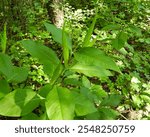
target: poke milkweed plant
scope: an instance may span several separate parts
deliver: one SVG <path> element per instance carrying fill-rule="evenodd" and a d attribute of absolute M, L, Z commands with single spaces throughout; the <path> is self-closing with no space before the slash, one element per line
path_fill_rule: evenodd
<path fill-rule="evenodd" d="M 24 48 L 30 53 L 32 57 L 37 58 L 44 68 L 44 72 L 49 76 L 50 82 L 44 86 L 37 92 L 27 88 L 21 89 L 15 89 L 14 91 L 10 91 L 9 83 L 12 82 L 18 83 L 24 81 L 27 77 L 29 71 L 25 68 L 20 68 L 13 66 L 9 57 L 5 53 L 0 53 L 0 115 L 14 117 L 20 117 L 23 119 L 38 119 L 59 120 L 64 119 L 68 120 L 75 119 L 116 119 L 119 113 L 113 109 L 120 103 L 122 96 L 118 93 L 114 94 L 113 92 L 109 94 L 103 90 L 102 86 L 93 82 L 89 79 L 95 78 L 100 79 L 108 77 L 113 75 L 113 71 L 120 73 L 119 69 L 111 57 L 107 56 L 104 52 L 93 46 L 96 40 L 97 39 L 91 40 L 91 39 L 95 24 L 98 17 L 98 13 L 96 13 L 91 25 L 88 30 L 83 43 L 82 47 L 77 48 L 72 45 L 72 41 L 68 34 L 65 32 L 65 24 L 62 30 L 51 24 L 45 23 L 46 30 L 52 34 L 53 40 L 57 42 L 62 48 L 62 57 L 63 58 L 59 59 L 56 53 L 50 48 L 44 45 L 40 42 L 31 40 L 24 40 L 21 42 Z"/>

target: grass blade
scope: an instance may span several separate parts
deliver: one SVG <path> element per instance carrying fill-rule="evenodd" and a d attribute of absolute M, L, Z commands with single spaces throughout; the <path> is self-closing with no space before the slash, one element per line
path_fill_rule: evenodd
<path fill-rule="evenodd" d="M 98 19 L 98 14 L 96 10 L 96 15 L 94 17 L 91 25 L 87 32 L 87 33 L 84 39 L 83 46 L 84 47 L 92 47 L 93 46 L 95 42 L 91 42 L 91 40 L 92 34 L 96 23 L 97 17 Z"/>
<path fill-rule="evenodd" d="M 63 51 L 63 55 L 65 67 L 69 66 L 68 65 L 68 62 L 69 58 L 72 48 L 72 44 L 71 39 L 67 34 L 65 31 L 65 24 L 64 24 L 62 32 L 62 41 Z"/>
<path fill-rule="evenodd" d="M 7 38 L 6 27 L 6 22 L 4 25 L 4 29 L 3 33 L 1 37 L 1 45 L 2 53 L 5 53 L 6 51 Z"/>

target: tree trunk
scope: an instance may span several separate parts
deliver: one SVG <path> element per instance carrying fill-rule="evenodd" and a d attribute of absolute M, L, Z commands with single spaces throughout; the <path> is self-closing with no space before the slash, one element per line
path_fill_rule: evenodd
<path fill-rule="evenodd" d="M 51 0 L 53 1 L 50 0 L 47 4 L 47 8 L 48 12 L 51 22 L 57 26 L 57 27 L 61 28 L 63 25 L 64 19 L 64 15 L 62 7 L 62 4 L 63 0 Z"/>

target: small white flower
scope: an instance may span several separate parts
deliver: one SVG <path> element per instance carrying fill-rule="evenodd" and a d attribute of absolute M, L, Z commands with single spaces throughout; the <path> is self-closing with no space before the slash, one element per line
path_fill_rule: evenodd
<path fill-rule="evenodd" d="M 132 77 L 131 82 L 132 83 L 140 83 L 139 79 L 135 77 Z"/>
<path fill-rule="evenodd" d="M 119 66 L 122 66 L 123 64 L 123 62 L 122 61 L 118 61 L 115 63 Z"/>

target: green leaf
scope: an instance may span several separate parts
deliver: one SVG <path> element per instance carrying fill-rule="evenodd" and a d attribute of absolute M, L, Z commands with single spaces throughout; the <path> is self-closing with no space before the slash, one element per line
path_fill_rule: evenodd
<path fill-rule="evenodd" d="M 47 23 L 44 23 L 45 27 L 46 27 L 47 31 L 51 33 L 54 40 L 55 41 L 62 45 L 62 30 L 56 27 L 55 25 Z"/>
<path fill-rule="evenodd" d="M 4 25 L 4 29 L 3 33 L 1 37 L 1 43 L 2 53 L 5 53 L 6 51 L 6 45 L 7 47 L 6 43 L 7 45 L 7 40 L 6 27 L 6 22 Z"/>
<path fill-rule="evenodd" d="M 149 84 L 149 87 L 146 88 L 148 89 L 144 91 L 140 94 L 140 98 L 144 100 L 142 101 L 149 103 L 150 105 L 150 87 L 149 89 L 150 85 Z"/>
<path fill-rule="evenodd" d="M 46 98 L 46 97 L 52 89 L 52 85 L 51 84 L 47 84 L 47 85 L 41 87 L 41 88 L 38 93 L 39 93 L 39 95 L 45 98 Z"/>
<path fill-rule="evenodd" d="M 108 93 L 105 91 L 101 85 L 94 85 L 96 84 L 92 85 L 91 90 L 100 98 L 104 98 L 108 96 Z"/>
<path fill-rule="evenodd" d="M 25 68 L 19 68 L 12 65 L 10 57 L 2 53 L 0 53 L 0 72 L 4 75 L 5 75 L 6 80 L 9 82 L 14 82 L 18 83 L 23 81 L 26 80 L 26 79 L 28 75 L 28 70 Z"/>
<path fill-rule="evenodd" d="M 132 95 L 133 105 L 138 108 L 140 108 L 140 107 L 142 104 L 143 103 L 139 95 Z"/>
<path fill-rule="evenodd" d="M 107 30 L 105 31 L 110 30 L 118 30 L 122 27 L 120 25 L 116 24 L 110 24 L 102 28 L 102 30 Z"/>
<path fill-rule="evenodd" d="M 65 78 L 63 82 L 64 82 L 65 86 L 67 85 L 80 86 L 83 84 L 78 80 L 80 79 L 74 78 Z"/>
<path fill-rule="evenodd" d="M 28 69 L 24 68 L 14 67 L 12 68 L 12 72 L 10 76 L 8 77 L 7 78 L 8 82 L 14 82 L 18 83 L 26 80 L 28 75 Z"/>
<path fill-rule="evenodd" d="M 90 88 L 82 87 L 80 87 L 80 93 L 84 95 L 85 97 L 89 99 L 90 102 L 91 100 L 92 104 L 93 102 L 95 106 L 99 105 L 100 100 L 99 99 L 96 94 L 91 91 Z"/>
<path fill-rule="evenodd" d="M 94 18 L 93 19 L 91 26 L 90 26 L 84 39 L 82 47 L 86 47 L 93 46 L 95 42 L 90 43 L 92 42 L 91 41 L 92 33 L 93 33 L 96 22 L 96 21 L 98 17 L 98 13 L 96 11 L 96 14 Z"/>
<path fill-rule="evenodd" d="M 46 111 L 49 119 L 54 120 L 68 120 L 73 119 L 74 115 L 74 109 L 75 105 L 73 101 L 73 96 L 71 92 L 67 89 L 62 87 L 59 87 L 55 86 L 50 92 L 47 97 L 46 100 L 45 104 L 46 108 Z"/>
<path fill-rule="evenodd" d="M 103 68 L 103 67 L 91 65 L 88 65 L 77 63 L 72 67 L 71 68 L 71 69 L 79 73 L 83 73 L 85 75 L 91 77 L 95 77 L 93 76 L 101 78 L 103 77 L 112 76 L 111 72 Z"/>
<path fill-rule="evenodd" d="M 144 94 L 146 95 L 143 94 L 139 96 L 141 97 L 140 98 L 145 102 L 150 104 L 150 94 Z"/>
<path fill-rule="evenodd" d="M 120 71 L 116 64 L 115 63 L 110 57 L 106 56 L 104 52 L 98 49 L 91 47 L 85 47 L 87 48 L 83 48 L 79 50 L 79 51 L 74 54 L 76 55 L 74 55 L 76 60 L 81 63 L 78 65 L 81 66 L 80 64 L 84 64 L 85 66 L 89 66 L 91 69 L 91 66 L 94 66 L 99 68 L 100 69 L 108 69 L 113 70 L 119 72 L 120 72 Z M 93 68 L 94 70 L 97 68 Z M 101 70 L 96 70 L 99 71 Z M 108 74 L 108 71 L 107 72 Z"/>
<path fill-rule="evenodd" d="M 132 33 L 133 32 L 135 35 L 140 36 L 142 35 L 141 29 L 136 26 L 132 25 L 129 26 L 129 27 Z"/>
<path fill-rule="evenodd" d="M 71 39 L 65 31 L 65 26 L 63 26 L 63 30 L 62 30 L 58 28 L 54 25 L 46 23 L 45 24 L 45 25 L 49 33 L 50 32 L 52 34 L 54 41 L 55 41 L 62 45 L 63 49 L 63 53 L 64 61 L 65 66 L 67 66 L 69 58 L 69 54 L 71 53 L 72 47 L 72 41 Z"/>
<path fill-rule="evenodd" d="M 9 85 L 6 80 L 0 80 L 0 98 L 4 97 L 4 96 L 10 92 L 10 88 Z"/>
<path fill-rule="evenodd" d="M 101 105 L 100 104 L 104 99 L 104 98 L 108 97 L 108 93 L 101 87 L 103 86 L 97 85 L 92 85 L 91 90 L 93 95 L 94 94 L 97 98 L 97 105 Z"/>
<path fill-rule="evenodd" d="M 121 95 L 116 94 L 112 94 L 110 95 L 104 99 L 101 103 L 102 106 L 111 106 L 115 107 L 118 106 L 121 101 L 122 97 Z"/>
<path fill-rule="evenodd" d="M 38 59 L 39 59 L 40 63 L 42 63 L 44 66 L 44 72 L 50 76 L 51 77 L 54 73 L 55 70 L 60 62 L 57 56 L 54 51 L 40 43 L 41 42 L 37 42 L 30 40 L 26 40 L 22 41 L 22 43 L 25 49 L 34 57 Z"/>
<path fill-rule="evenodd" d="M 39 120 L 49 120 L 46 112 L 45 112 L 40 116 Z"/>
<path fill-rule="evenodd" d="M 87 77 L 83 76 L 82 79 L 82 83 L 84 87 L 89 88 L 91 87 L 91 84 Z"/>
<path fill-rule="evenodd" d="M 0 53 L 0 72 L 6 76 L 10 76 L 12 73 L 12 71 L 13 65 L 12 65 L 10 57 L 2 53 Z"/>
<path fill-rule="evenodd" d="M 75 107 L 75 111 L 77 116 L 82 116 L 92 113 L 96 112 L 97 110 L 94 105 L 94 103 L 90 101 L 90 99 L 82 94 L 81 94 L 74 92 L 74 96 L 76 104 Z"/>
<path fill-rule="evenodd" d="M 117 37 L 116 39 L 112 40 L 112 45 L 115 49 L 119 50 L 120 49 L 124 46 L 127 41 L 128 38 L 126 33 L 124 32 L 120 32 Z"/>
<path fill-rule="evenodd" d="M 100 119 L 105 120 L 113 120 L 117 118 L 118 115 L 119 117 L 119 113 L 116 111 L 110 108 L 107 108 L 103 107 L 99 109 L 100 117 Z"/>
<path fill-rule="evenodd" d="M 72 50 L 72 44 L 71 40 L 65 31 L 65 27 L 64 29 L 65 25 L 63 28 L 62 37 L 62 39 L 63 53 L 65 67 L 69 66 L 68 65 L 69 55 L 71 54 Z"/>
<path fill-rule="evenodd" d="M 51 79 L 51 85 L 53 85 L 58 79 L 61 75 L 63 71 L 63 67 L 61 63 L 59 63 L 54 71 L 54 72 Z"/>
<path fill-rule="evenodd" d="M 21 118 L 20 120 L 40 120 L 40 119 L 37 115 L 33 113 L 30 113 L 26 115 Z"/>
<path fill-rule="evenodd" d="M 98 111 L 97 112 L 91 113 L 86 116 L 86 120 L 99 120 L 100 119 L 100 115 Z"/>
<path fill-rule="evenodd" d="M 147 44 L 150 44 L 150 38 L 146 38 L 145 41 Z"/>
<path fill-rule="evenodd" d="M 33 111 L 39 104 L 40 100 L 41 99 L 37 96 L 36 92 L 35 92 L 30 89 L 17 89 L 12 92 L 11 92 L 5 96 L 5 97 L 0 100 L 0 115 L 6 116 L 10 116 L 17 117 L 26 115 Z"/>

